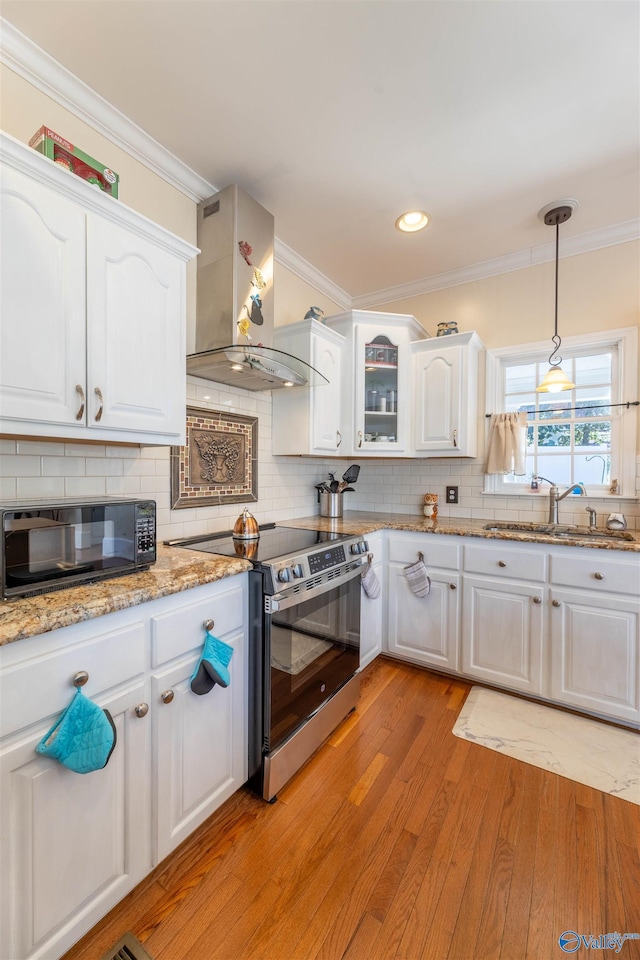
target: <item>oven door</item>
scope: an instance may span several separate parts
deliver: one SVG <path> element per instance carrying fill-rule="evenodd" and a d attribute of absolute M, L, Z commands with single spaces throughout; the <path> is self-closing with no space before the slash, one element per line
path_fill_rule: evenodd
<path fill-rule="evenodd" d="M 283 743 L 311 717 L 358 671 L 360 659 L 360 628 L 361 570 L 363 561 L 352 564 L 347 572 L 334 579 L 326 579 L 309 589 L 303 587 L 268 598 L 269 613 L 265 617 L 266 648 L 269 652 L 268 687 L 265 691 L 265 746 L 268 752 Z"/>

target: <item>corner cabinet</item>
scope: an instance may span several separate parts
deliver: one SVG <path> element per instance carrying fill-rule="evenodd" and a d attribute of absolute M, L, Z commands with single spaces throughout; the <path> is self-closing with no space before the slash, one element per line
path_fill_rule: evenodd
<path fill-rule="evenodd" d="M 416 456 L 456 457 L 475 457 L 477 453 L 478 423 L 478 374 L 479 358 L 484 345 L 473 331 L 425 340 L 412 344 L 413 415 L 413 446 Z"/>
<path fill-rule="evenodd" d="M 274 329 L 274 347 L 296 356 L 316 369 L 327 379 L 328 383 L 313 387 L 282 388 L 273 392 L 272 451 L 274 455 L 338 455 L 342 454 L 341 411 L 341 380 L 344 337 L 317 321 L 309 319 Z"/>
<path fill-rule="evenodd" d="M 198 250 L 6 134 L 0 134 L 1 287 L 0 433 L 67 439 L 172 444 L 183 442 L 186 399 L 186 264 Z"/>
<path fill-rule="evenodd" d="M 425 331 L 413 316 L 354 310 L 327 318 L 327 326 L 345 337 L 343 380 L 341 401 L 343 442 L 341 453 L 346 456 L 406 457 L 411 455 L 410 419 L 411 395 L 411 341 L 426 336 Z"/>

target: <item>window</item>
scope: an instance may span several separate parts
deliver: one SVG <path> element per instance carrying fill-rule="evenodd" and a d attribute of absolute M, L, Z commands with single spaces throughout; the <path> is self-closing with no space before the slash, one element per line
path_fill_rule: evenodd
<path fill-rule="evenodd" d="M 582 482 L 591 496 L 610 495 L 635 497 L 636 408 L 613 405 L 636 400 L 637 370 L 637 330 L 630 329 L 582 338 L 568 338 L 562 342 L 562 367 L 575 385 L 574 389 L 555 394 L 537 393 L 535 389 L 548 369 L 549 344 L 543 343 L 489 352 L 487 410 L 499 412 L 525 412 L 527 416 L 526 475 L 487 476 L 487 492 L 523 494 L 530 491 L 532 477 L 543 477 L 561 486 Z"/>

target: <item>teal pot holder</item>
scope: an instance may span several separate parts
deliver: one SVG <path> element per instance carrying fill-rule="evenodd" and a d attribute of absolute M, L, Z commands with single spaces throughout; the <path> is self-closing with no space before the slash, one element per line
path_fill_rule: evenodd
<path fill-rule="evenodd" d="M 36 747 L 36 753 L 53 758 L 75 773 L 85 774 L 105 767 L 116 744 L 116 729 L 110 714 L 88 699 L 78 687 L 70 704 Z"/>
<path fill-rule="evenodd" d="M 233 647 L 217 638 L 207 631 L 203 651 L 191 678 L 191 691 L 199 696 L 208 693 L 216 683 L 223 687 L 228 687 L 230 682 L 230 673 L 228 669 L 233 653 Z"/>

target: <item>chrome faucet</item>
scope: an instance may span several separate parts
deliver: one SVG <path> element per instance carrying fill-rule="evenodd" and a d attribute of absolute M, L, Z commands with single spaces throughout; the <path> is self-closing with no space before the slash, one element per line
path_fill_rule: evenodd
<path fill-rule="evenodd" d="M 558 504 L 576 489 L 580 489 L 580 496 L 586 496 L 587 492 L 582 483 L 576 483 L 569 486 L 561 495 L 558 491 L 559 487 L 555 484 L 551 484 L 549 495 L 549 517 L 548 522 L 551 524 L 558 524 Z"/>

